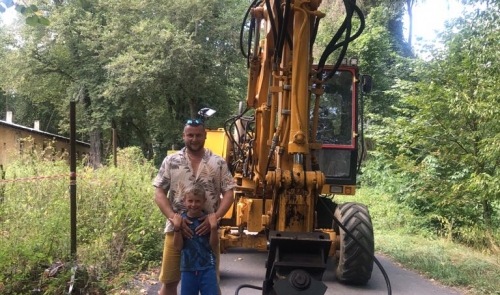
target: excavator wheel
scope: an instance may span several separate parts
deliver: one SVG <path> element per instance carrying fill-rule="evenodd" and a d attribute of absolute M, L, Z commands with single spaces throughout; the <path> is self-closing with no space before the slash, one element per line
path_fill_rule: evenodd
<path fill-rule="evenodd" d="M 373 266 L 374 244 L 374 237 L 372 224 L 368 209 L 363 204 L 351 202 L 337 205 L 334 215 L 337 220 L 370 252 L 368 253 L 341 228 L 334 221 L 334 229 L 337 234 L 340 241 L 339 249 L 335 252 L 335 273 L 336 277 L 341 283 L 359 285 L 366 284 L 371 277 Z"/>

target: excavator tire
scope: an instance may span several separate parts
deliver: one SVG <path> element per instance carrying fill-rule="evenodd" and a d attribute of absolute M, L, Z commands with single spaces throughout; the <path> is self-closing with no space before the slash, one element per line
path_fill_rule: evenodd
<path fill-rule="evenodd" d="M 340 227 L 334 222 L 334 229 L 340 239 L 339 247 L 335 255 L 335 273 L 337 280 L 345 284 L 362 285 L 366 284 L 371 277 L 373 268 L 374 240 L 373 228 L 369 212 L 365 205 L 359 203 L 349 202 L 337 206 L 334 215 L 337 220 L 370 252 L 368 253 Z"/>

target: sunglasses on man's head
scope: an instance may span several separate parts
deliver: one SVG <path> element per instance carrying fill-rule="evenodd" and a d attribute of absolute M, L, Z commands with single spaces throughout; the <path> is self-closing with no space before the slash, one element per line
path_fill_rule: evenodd
<path fill-rule="evenodd" d="M 186 125 L 192 126 L 195 127 L 201 125 L 203 125 L 203 121 L 199 119 L 189 119 L 186 121 Z"/>

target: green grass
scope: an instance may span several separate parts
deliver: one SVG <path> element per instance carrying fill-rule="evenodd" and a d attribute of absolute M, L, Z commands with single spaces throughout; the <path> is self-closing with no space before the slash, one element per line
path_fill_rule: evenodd
<path fill-rule="evenodd" d="M 360 189 L 355 197 L 344 197 L 336 198 L 338 202 L 353 201 L 365 204 L 369 209 L 374 227 L 376 251 L 390 257 L 394 261 L 401 263 L 404 267 L 415 271 L 430 279 L 436 280 L 445 285 L 456 287 L 468 294 L 500 294 L 500 255 L 487 250 L 481 251 L 467 247 L 439 237 L 432 233 L 418 227 L 422 222 L 408 211 L 398 205 L 388 195 L 372 190 Z"/>
<path fill-rule="evenodd" d="M 457 287 L 466 290 L 471 294 L 499 294 L 500 280 L 500 271 L 499 256 L 478 252 L 464 246 L 458 245 L 445 240 L 435 239 L 436 240 L 424 237 L 400 235 L 395 231 L 391 231 L 383 233 L 379 231 L 376 234 L 376 248 L 378 252 L 385 254 L 403 265 L 407 268 L 417 271 L 425 276 L 436 280 L 446 285 Z"/>

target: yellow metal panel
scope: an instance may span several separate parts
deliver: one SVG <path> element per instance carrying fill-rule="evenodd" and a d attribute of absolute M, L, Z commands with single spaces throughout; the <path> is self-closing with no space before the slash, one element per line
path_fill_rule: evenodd
<path fill-rule="evenodd" d="M 233 217 L 234 203 L 233 201 L 233 203 L 229 209 L 226 213 L 222 218 L 223 219 L 231 219 Z"/>
<path fill-rule="evenodd" d="M 237 206 L 237 210 L 236 225 L 238 226 L 245 225 L 247 230 L 250 232 L 260 232 L 264 228 L 264 224 L 267 220 L 262 213 L 262 209 L 263 199 L 253 199 L 241 197 L 243 198 L 240 198 Z M 267 199 L 265 205 L 266 203 L 266 211 L 271 210 L 272 200 Z"/>
<path fill-rule="evenodd" d="M 262 199 L 253 199 L 249 210 L 247 228 L 248 231 L 253 232 L 257 232 L 261 231 L 264 227 L 262 223 L 263 222 L 262 205 L 263 204 Z M 272 200 L 268 199 L 267 201 L 266 199 L 266 211 L 267 211 L 271 208 L 272 204 Z"/>
<path fill-rule="evenodd" d="M 220 128 L 216 130 L 208 130 L 207 128 L 207 138 L 205 143 L 205 147 L 209 149 L 214 153 L 222 157 L 227 160 L 227 151 L 229 146 L 229 142 L 227 138 L 226 137 L 224 129 Z"/>
<path fill-rule="evenodd" d="M 223 128 L 218 128 L 220 129 L 214 130 L 206 129 L 207 134 L 207 138 L 204 147 L 209 149 L 214 153 L 222 157 L 227 160 L 226 155 L 227 155 L 227 151 L 229 147 L 229 142 L 225 135 L 225 132 Z M 168 150 L 166 155 L 171 155 L 179 150 Z"/>

